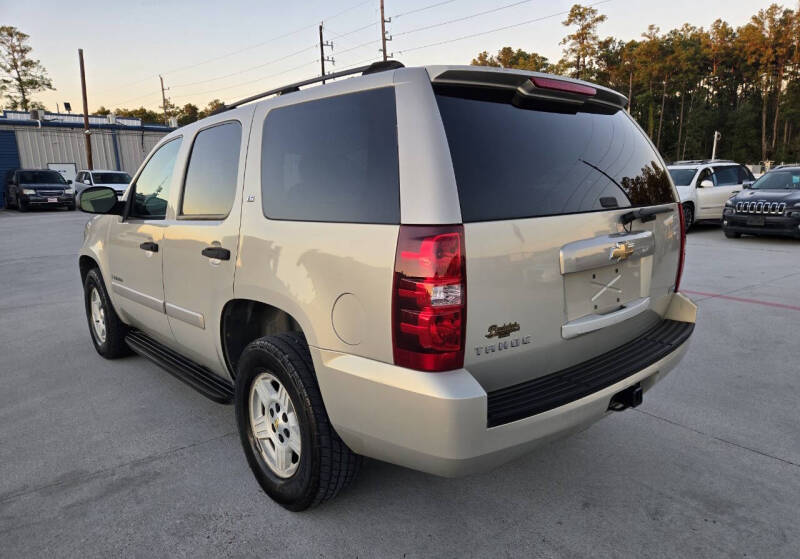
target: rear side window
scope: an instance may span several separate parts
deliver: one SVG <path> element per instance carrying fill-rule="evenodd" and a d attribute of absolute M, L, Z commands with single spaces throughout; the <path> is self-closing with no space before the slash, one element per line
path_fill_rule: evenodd
<path fill-rule="evenodd" d="M 193 143 L 185 178 L 181 212 L 185 216 L 227 216 L 233 206 L 237 183 L 242 129 L 239 122 L 229 122 L 199 131 Z"/>
<path fill-rule="evenodd" d="M 170 187 L 177 155 L 182 141 L 180 137 L 162 145 L 147 162 L 136 181 L 134 197 L 132 201 L 130 216 L 145 219 L 164 219 L 168 203 Z"/>
<path fill-rule="evenodd" d="M 645 206 L 675 202 L 673 190 L 666 171 L 650 144 L 624 111 L 620 110 L 610 114 L 579 112 L 574 114 L 518 108 L 511 104 L 436 94 L 451 153 L 460 199 L 462 218 L 465 222 L 511 219 L 606 210 L 618 207 Z"/>
<path fill-rule="evenodd" d="M 284 220 L 399 224 L 399 183 L 395 96 L 393 88 L 383 88 L 317 100 L 272 110 L 268 114 L 263 129 L 261 174 L 263 212 L 267 218 Z"/>
<path fill-rule="evenodd" d="M 697 172 L 697 168 L 692 168 L 690 169 L 669 169 L 669 172 L 672 178 L 673 182 L 676 186 L 688 186 L 691 184 L 692 180 Z"/>

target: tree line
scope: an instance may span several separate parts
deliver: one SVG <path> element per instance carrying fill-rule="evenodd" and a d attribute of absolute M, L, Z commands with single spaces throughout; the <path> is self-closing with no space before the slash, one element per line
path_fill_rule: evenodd
<path fill-rule="evenodd" d="M 715 130 L 722 133 L 716 155 L 744 162 L 800 160 L 800 5 L 796 11 L 774 4 L 755 13 L 747 23 L 735 28 L 720 18 L 707 29 L 687 24 L 665 32 L 651 24 L 637 40 L 626 41 L 613 37 L 599 38 L 597 28 L 607 18 L 595 8 L 574 4 L 562 24 L 570 30 L 561 42 L 564 57 L 554 63 L 538 53 L 505 46 L 492 56 L 484 50 L 473 59 L 472 64 L 548 72 L 592 81 L 619 91 L 629 98 L 629 111 L 668 160 L 710 157 Z M 32 57 L 27 35 L 12 26 L 0 26 L 0 91 L 8 109 L 43 108 L 31 95 L 54 87 L 42 64 Z M 203 110 L 190 102 L 180 107 L 167 103 L 166 111 L 153 111 L 144 107 L 109 109 L 101 106 L 95 113 L 137 117 L 146 123 L 164 123 L 165 116 L 176 117 L 180 126 L 207 116 L 223 104 L 215 98 Z"/>
<path fill-rule="evenodd" d="M 722 133 L 716 155 L 742 162 L 800 161 L 800 12 L 774 4 L 754 14 L 746 24 L 735 28 L 719 18 L 707 29 L 688 24 L 665 32 L 651 24 L 638 40 L 624 41 L 613 37 L 599 38 L 596 27 L 607 18 L 596 9 L 576 4 L 562 23 L 572 31 L 563 39 L 564 57 L 555 63 L 536 53 L 505 46 L 492 56 L 484 50 L 471 61 L 473 65 L 498 66 L 554 73 L 592 81 L 619 91 L 628 97 L 630 113 L 648 134 L 667 160 L 707 158 L 711 156 L 714 131 Z"/>

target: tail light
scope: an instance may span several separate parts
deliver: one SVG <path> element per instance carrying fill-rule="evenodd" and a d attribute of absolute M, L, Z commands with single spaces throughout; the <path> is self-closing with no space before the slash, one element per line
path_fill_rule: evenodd
<path fill-rule="evenodd" d="M 678 202 L 678 208 L 680 232 L 680 252 L 675 284 L 675 292 L 679 291 L 684 267 L 686 238 L 686 230 L 684 213 L 682 204 Z"/>
<path fill-rule="evenodd" d="M 529 80 L 538 88 L 540 88 L 579 94 L 590 96 L 595 96 L 597 92 L 596 88 L 581 84 L 562 80 L 543 77 L 533 77 Z"/>
<path fill-rule="evenodd" d="M 400 366 L 425 371 L 443 371 L 463 367 L 466 318 L 466 282 L 463 225 L 429 226 L 404 226 L 400 227 L 397 245 L 393 291 L 393 343 L 394 363 Z"/>

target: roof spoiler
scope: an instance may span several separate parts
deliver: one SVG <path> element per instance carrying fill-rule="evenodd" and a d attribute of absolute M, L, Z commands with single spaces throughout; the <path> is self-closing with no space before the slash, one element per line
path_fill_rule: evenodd
<path fill-rule="evenodd" d="M 626 97 L 614 91 L 585 82 L 554 75 L 533 73 L 527 74 L 512 72 L 459 69 L 447 70 L 433 79 L 433 84 L 454 85 L 459 86 L 500 88 L 515 92 L 519 96 L 526 99 L 565 103 L 578 106 L 589 104 L 601 105 L 616 109 L 623 109 L 627 107 L 628 101 Z"/>

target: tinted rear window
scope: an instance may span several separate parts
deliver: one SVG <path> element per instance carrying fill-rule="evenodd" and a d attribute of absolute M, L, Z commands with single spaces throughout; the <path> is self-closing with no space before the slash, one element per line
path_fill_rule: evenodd
<path fill-rule="evenodd" d="M 580 112 L 573 114 L 518 108 L 508 103 L 485 101 L 436 94 L 450 149 L 460 197 L 462 219 L 466 222 L 510 219 L 606 210 L 616 207 L 647 206 L 675 201 L 668 175 L 649 143 L 624 111 L 620 110 L 610 114 Z"/>
<path fill-rule="evenodd" d="M 393 88 L 383 88 L 307 102 L 270 110 L 264 124 L 262 147 L 262 201 L 264 215 L 271 219 L 364 223 L 399 223 L 399 182 L 395 98 Z"/>
<path fill-rule="evenodd" d="M 100 173 L 94 172 L 93 176 L 95 184 L 122 184 L 126 185 L 130 183 L 131 177 L 126 173 Z"/>

